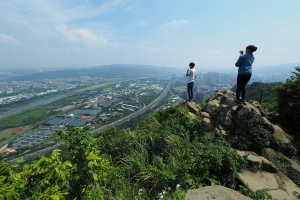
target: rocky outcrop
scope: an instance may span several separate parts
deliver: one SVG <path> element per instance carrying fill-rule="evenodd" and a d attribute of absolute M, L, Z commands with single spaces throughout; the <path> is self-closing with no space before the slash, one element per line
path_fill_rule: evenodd
<path fill-rule="evenodd" d="M 253 167 L 254 166 L 260 166 L 260 169 L 264 170 L 271 173 L 276 173 L 278 170 L 276 166 L 271 162 L 265 158 L 256 154 L 256 153 L 249 151 L 241 151 L 237 150 L 237 153 L 247 161 L 251 163 Z"/>
<path fill-rule="evenodd" d="M 186 102 L 191 113 L 192 112 L 194 114 L 198 113 L 199 111 L 200 113 L 201 107 L 200 106 L 192 102 Z"/>
<path fill-rule="evenodd" d="M 300 188 L 295 185 L 295 183 L 288 178 L 288 177 L 281 173 L 272 173 L 264 171 L 250 172 L 252 171 L 246 170 L 242 170 L 240 174 L 239 175 L 239 179 L 244 186 L 246 186 L 253 191 L 262 190 L 264 189 L 275 198 L 279 200 L 296 200 L 298 199 L 297 194 L 300 194 Z"/>
<path fill-rule="evenodd" d="M 188 190 L 185 196 L 185 200 L 207 200 L 211 199 L 218 200 L 251 200 L 251 198 L 245 196 L 234 190 L 222 186 L 216 185 L 218 186 L 209 186 L 198 189 L 192 190 Z"/>
<path fill-rule="evenodd" d="M 193 117 L 201 117 L 203 126 L 206 131 L 210 131 L 219 136 L 229 136 L 233 133 L 239 135 L 249 134 L 250 121 L 255 124 L 259 124 L 271 134 L 272 138 L 270 142 L 272 148 L 266 148 L 261 150 L 265 157 L 259 155 L 251 151 L 241 151 L 237 150 L 238 154 L 248 162 L 254 169 L 243 169 L 239 174 L 239 182 L 253 191 L 265 189 L 275 198 L 279 200 L 293 200 L 300 199 L 299 179 L 291 176 L 300 176 L 300 168 L 299 164 L 282 154 L 275 152 L 279 151 L 287 155 L 295 154 L 296 151 L 287 135 L 278 125 L 272 124 L 281 118 L 275 110 L 271 112 L 265 109 L 256 101 L 251 100 L 244 105 L 239 111 L 234 103 L 235 93 L 228 90 L 220 92 L 217 92 L 209 97 L 206 104 L 202 109 L 190 109 L 190 113 L 192 110 L 197 111 Z M 227 196 L 222 189 L 216 187 L 206 187 L 196 190 L 189 190 L 185 199 L 243 199 L 243 197 L 237 198 L 232 195 Z M 270 161 L 271 160 L 282 163 L 288 168 L 289 174 L 283 174 L 275 164 Z M 195 103 L 186 103 L 189 106 Z"/>
<path fill-rule="evenodd" d="M 227 135 L 231 131 L 236 133 L 239 132 L 242 134 L 247 132 L 249 129 L 249 122 L 257 124 L 260 124 L 272 134 L 273 138 L 272 143 L 272 147 L 276 149 L 280 150 L 288 154 L 295 154 L 296 150 L 293 146 L 290 141 L 286 136 L 286 133 L 278 126 L 271 123 L 267 118 L 269 112 L 264 109 L 257 101 L 251 100 L 245 103 L 245 106 L 238 110 L 236 105 L 234 103 L 235 93 L 229 90 L 226 90 L 221 92 L 217 92 L 209 97 L 207 101 L 207 105 L 200 111 L 200 114 L 203 119 L 202 122 L 206 131 L 213 131 L 217 135 Z M 201 108 L 194 108 L 196 104 L 192 102 L 187 102 L 188 106 L 191 112 L 195 113 Z"/>
<path fill-rule="evenodd" d="M 253 191 L 265 189 L 270 194 L 275 198 L 279 200 L 295 200 L 299 199 L 300 189 L 291 179 L 277 169 L 277 167 L 271 162 L 265 158 L 261 156 L 259 156 L 253 152 L 242 151 L 238 151 L 238 154 L 254 165 L 258 165 L 260 170 L 255 172 L 244 169 L 239 173 L 239 179 L 243 185 L 247 187 Z M 280 156 L 273 149 L 269 148 L 263 149 L 263 153 L 269 157 L 274 158 Z M 300 166 L 294 161 L 290 159 L 285 156 L 281 157 L 286 160 L 290 165 L 290 167 L 296 170 L 300 173 Z"/>

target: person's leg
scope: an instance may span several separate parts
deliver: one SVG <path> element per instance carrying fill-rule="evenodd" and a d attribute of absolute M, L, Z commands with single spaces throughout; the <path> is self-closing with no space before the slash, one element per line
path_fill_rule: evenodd
<path fill-rule="evenodd" d="M 237 78 L 237 82 L 236 95 L 236 101 L 239 101 L 240 97 L 240 93 L 242 84 L 242 78 L 241 74 L 238 74 Z"/>
<path fill-rule="evenodd" d="M 192 102 L 193 98 L 193 90 L 194 82 L 189 83 L 191 84 L 191 91 L 190 89 L 191 97 L 190 99 Z"/>
<path fill-rule="evenodd" d="M 241 90 L 242 94 L 242 100 L 245 100 L 245 88 L 251 77 L 251 75 L 243 75 L 242 80 Z"/>
<path fill-rule="evenodd" d="M 189 83 L 187 85 L 187 89 L 189 101 L 191 98 L 191 84 Z"/>

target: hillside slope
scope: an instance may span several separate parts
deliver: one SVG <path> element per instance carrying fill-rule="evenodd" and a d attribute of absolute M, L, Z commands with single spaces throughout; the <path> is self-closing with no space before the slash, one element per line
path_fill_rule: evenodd
<path fill-rule="evenodd" d="M 290 158 L 298 155 L 292 139 L 278 126 L 274 124 L 278 120 L 277 115 L 267 111 L 256 102 L 250 100 L 239 111 L 234 103 L 235 93 L 228 91 L 214 93 L 204 104 L 200 105 L 193 103 L 182 103 L 164 110 L 157 111 L 147 116 L 138 124 L 134 130 L 112 128 L 99 133 L 96 138 L 91 137 L 91 132 L 78 128 L 58 132 L 66 144 L 63 161 L 58 151 L 54 151 L 50 157 L 42 157 L 30 165 L 25 165 L 22 169 L 18 168 L 13 173 L 2 163 L 0 167 L 6 169 L 6 173 L 2 174 L 3 180 L 0 184 L 0 196 L 7 195 L 13 193 L 21 199 L 31 199 L 56 195 L 60 199 L 74 197 L 88 199 L 137 199 L 141 200 L 160 199 L 168 200 L 182 199 L 194 189 L 210 186 L 219 185 L 235 190 L 253 199 L 287 199 L 296 200 L 300 190 L 300 165 Z"/>

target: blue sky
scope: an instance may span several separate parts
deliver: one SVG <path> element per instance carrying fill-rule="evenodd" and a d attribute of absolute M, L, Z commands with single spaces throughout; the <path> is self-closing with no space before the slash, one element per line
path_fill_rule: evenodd
<path fill-rule="evenodd" d="M 255 65 L 258 67 L 300 62 L 300 0 L 279 0 L 269 1 L 255 0 L 249 1 L 225 0 L 189 0 L 185 1 L 169 0 L 111 0 L 107 1 L 79 0 L 1 0 L 0 5 L 0 68 L 32 68 L 85 67 L 112 64 L 139 64 L 187 68 L 189 62 L 194 61 L 197 68 L 211 68 L 221 67 L 225 69 L 231 69 L 238 58 L 238 51 L 250 44 L 255 44 L 259 48 L 255 54 Z"/>

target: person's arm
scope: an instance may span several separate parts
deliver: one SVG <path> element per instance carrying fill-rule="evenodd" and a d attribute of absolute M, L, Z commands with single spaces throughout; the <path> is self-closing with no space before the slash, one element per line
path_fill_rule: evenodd
<path fill-rule="evenodd" d="M 186 77 L 189 76 L 189 68 L 186 73 Z"/>
<path fill-rule="evenodd" d="M 236 63 L 235 64 L 236 67 L 240 67 L 242 64 L 244 60 L 244 56 L 242 55 L 240 55 L 240 56 Z"/>

